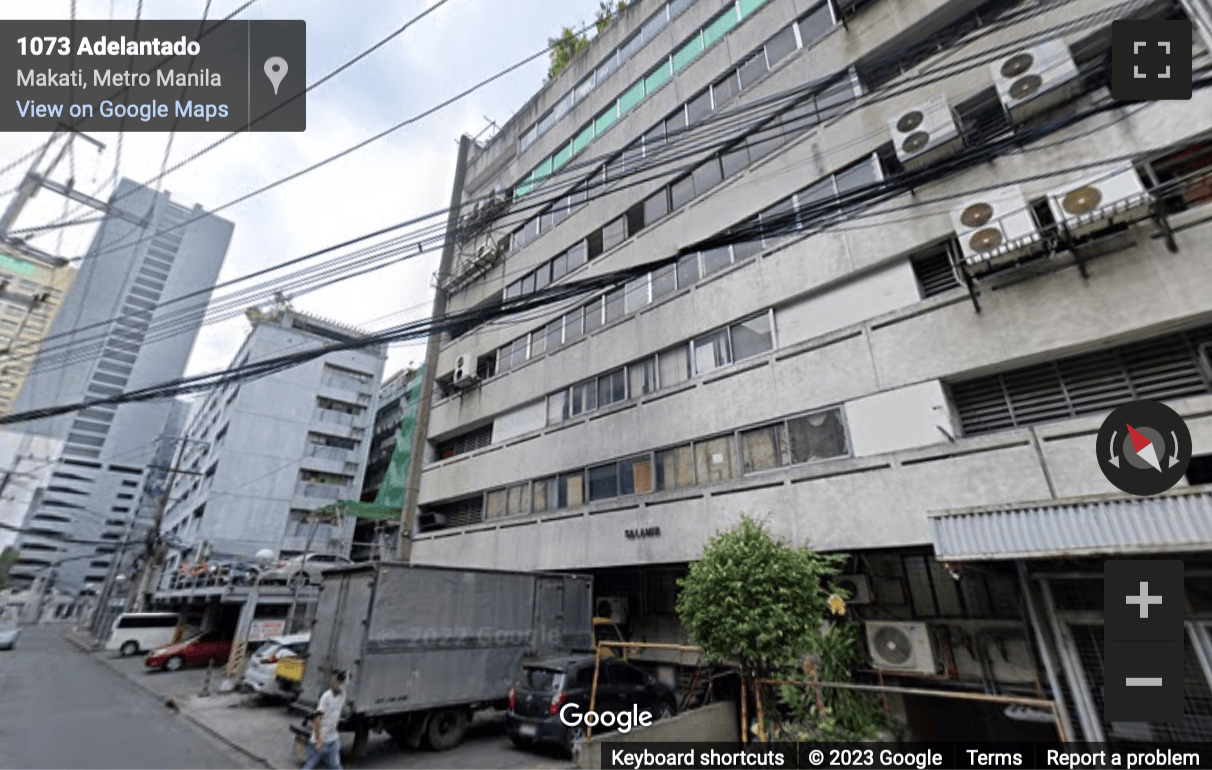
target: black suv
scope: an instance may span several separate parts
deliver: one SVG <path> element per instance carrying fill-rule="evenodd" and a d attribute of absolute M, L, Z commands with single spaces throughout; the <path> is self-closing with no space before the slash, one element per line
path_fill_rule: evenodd
<path fill-rule="evenodd" d="M 571 754 L 576 740 L 585 736 L 584 716 L 588 714 L 594 674 L 594 656 L 576 655 L 549 659 L 525 666 L 520 680 L 510 692 L 506 727 L 507 733 L 514 744 L 522 748 L 541 742 L 560 744 Z M 595 712 L 603 718 L 608 713 L 647 714 L 652 721 L 673 716 L 676 712 L 676 699 L 674 691 L 636 667 L 617 659 L 606 658 L 601 661 Z M 615 717 L 615 724 L 594 725 L 595 734 L 613 732 L 621 728 Z M 569 726 L 560 719 L 562 710 L 571 722 L 581 717 L 580 724 Z M 628 724 L 633 730 L 642 725 Z"/>

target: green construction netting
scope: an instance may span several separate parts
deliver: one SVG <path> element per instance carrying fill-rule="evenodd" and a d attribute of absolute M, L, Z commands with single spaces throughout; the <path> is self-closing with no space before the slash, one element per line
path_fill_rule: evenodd
<path fill-rule="evenodd" d="M 422 366 L 414 376 L 406 395 L 407 406 L 404 412 L 393 455 L 377 494 L 376 500 L 372 503 L 342 500 L 319 509 L 316 513 L 333 515 L 340 514 L 371 520 L 399 520 L 404 505 L 414 437 L 417 424 L 417 413 L 424 371 Z"/>

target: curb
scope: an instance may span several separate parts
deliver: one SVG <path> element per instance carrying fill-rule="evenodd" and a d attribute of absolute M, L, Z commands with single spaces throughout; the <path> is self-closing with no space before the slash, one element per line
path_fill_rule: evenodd
<path fill-rule="evenodd" d="M 270 769 L 275 770 L 276 766 L 266 758 L 242 746 L 187 712 L 179 703 L 177 713 L 187 721 L 228 746 Z M 69 633 L 62 637 L 83 652 L 87 653 L 94 662 L 105 667 L 116 674 L 120 673 L 100 660 L 92 656 L 93 649 Z M 123 675 L 125 681 L 162 701 L 163 696 L 142 684 Z"/>

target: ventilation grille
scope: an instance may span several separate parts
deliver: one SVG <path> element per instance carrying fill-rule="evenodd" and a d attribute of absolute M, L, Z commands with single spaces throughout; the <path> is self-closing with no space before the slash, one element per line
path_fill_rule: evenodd
<path fill-rule="evenodd" d="M 965 435 L 974 435 L 1109 410 L 1133 399 L 1162 400 L 1212 393 L 1212 385 L 1201 364 L 1197 350 L 1200 344 L 1212 339 L 1212 326 L 1197 331 L 1167 336 L 1095 353 L 1072 357 L 950 385 L 952 395 Z"/>

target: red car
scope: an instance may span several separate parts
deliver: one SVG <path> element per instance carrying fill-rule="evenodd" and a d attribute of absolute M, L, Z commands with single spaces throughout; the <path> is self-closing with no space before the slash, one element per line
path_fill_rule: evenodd
<path fill-rule="evenodd" d="M 167 671 L 176 671 L 187 665 L 202 665 L 210 662 L 225 663 L 229 658 L 232 648 L 232 640 L 224 638 L 220 632 L 212 631 L 177 644 L 158 648 L 149 653 L 145 660 L 146 667 L 161 668 Z"/>

